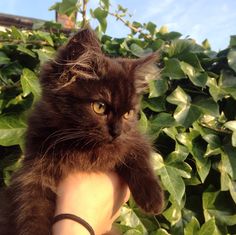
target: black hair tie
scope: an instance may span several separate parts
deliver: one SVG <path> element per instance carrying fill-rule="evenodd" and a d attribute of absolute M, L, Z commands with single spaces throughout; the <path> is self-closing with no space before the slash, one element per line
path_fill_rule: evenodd
<path fill-rule="evenodd" d="M 91 225 L 81 218 L 75 215 L 71 214 L 58 214 L 60 215 L 56 215 L 53 219 L 52 224 L 54 224 L 59 221 L 62 220 L 67 219 L 72 220 L 80 224 L 86 228 L 89 232 L 91 235 L 95 235 L 95 233 L 92 227 L 91 226 Z"/>

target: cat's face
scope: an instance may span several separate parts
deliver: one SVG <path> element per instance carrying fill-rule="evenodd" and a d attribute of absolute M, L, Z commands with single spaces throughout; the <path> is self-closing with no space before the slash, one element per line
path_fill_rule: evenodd
<path fill-rule="evenodd" d="M 102 54 L 96 39 L 91 31 L 81 32 L 86 34 L 84 35 L 77 34 L 60 53 L 56 63 L 51 63 L 49 67 L 45 70 L 41 79 L 44 95 L 47 102 L 51 102 L 54 110 L 53 115 L 57 115 L 57 129 L 60 129 L 67 133 L 64 138 L 70 140 L 75 140 L 78 146 L 84 148 L 94 148 L 99 146 L 130 141 L 132 136 L 137 130 L 137 118 L 139 110 L 139 100 L 140 92 L 146 84 L 145 78 L 148 68 L 153 76 L 156 71 L 154 65 L 154 56 L 150 56 L 146 58 L 138 60 L 118 59 L 111 59 Z M 63 61 L 67 62 L 63 65 Z"/>

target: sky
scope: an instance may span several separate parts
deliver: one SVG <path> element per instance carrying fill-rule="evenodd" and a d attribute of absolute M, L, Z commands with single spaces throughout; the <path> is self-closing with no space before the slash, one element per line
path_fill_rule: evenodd
<path fill-rule="evenodd" d="M 167 26 L 170 31 L 176 31 L 181 33 L 183 38 L 188 36 L 195 39 L 199 43 L 208 38 L 213 50 L 221 50 L 227 47 L 230 39 L 230 35 L 236 35 L 236 0 L 110 0 L 111 4 L 115 7 L 119 4 L 129 9 L 129 11 L 132 15 L 131 21 L 137 21 L 143 23 L 150 21 L 154 22 L 159 29 L 163 25 Z M 0 12 L 5 13 L 18 15 L 37 18 L 47 20 L 54 20 L 55 16 L 54 12 L 48 11 L 48 8 L 56 2 L 56 0 L 0 0 Z M 115 19 L 109 18 L 107 33 L 108 34 L 115 37 L 124 37 L 130 31 L 120 22 L 115 21 Z M 96 8 L 98 4 L 98 0 L 89 0 L 89 7 Z"/>

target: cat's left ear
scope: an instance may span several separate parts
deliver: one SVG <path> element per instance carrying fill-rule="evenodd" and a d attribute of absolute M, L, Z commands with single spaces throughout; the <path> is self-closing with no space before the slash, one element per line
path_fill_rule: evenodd
<path fill-rule="evenodd" d="M 139 94 L 145 91 L 148 87 L 148 85 L 149 81 L 154 80 L 158 78 L 160 73 L 160 69 L 158 68 L 157 63 L 159 59 L 159 53 L 155 52 L 147 56 L 134 60 L 132 64 L 132 71 L 133 73 L 136 90 Z"/>

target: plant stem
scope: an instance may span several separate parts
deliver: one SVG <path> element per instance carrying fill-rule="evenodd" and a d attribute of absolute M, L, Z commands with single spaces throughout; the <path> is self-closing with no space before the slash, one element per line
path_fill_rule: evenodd
<path fill-rule="evenodd" d="M 87 4 L 89 0 L 83 0 L 82 13 L 82 27 L 84 28 L 86 26 L 87 22 L 86 16 Z"/>
<path fill-rule="evenodd" d="M 122 22 L 128 27 L 135 32 L 138 33 L 142 34 L 146 39 L 150 39 L 152 38 L 151 35 L 146 34 L 141 31 L 143 30 L 135 27 L 129 22 L 125 20 L 117 13 L 108 12 L 108 14 L 116 18 L 116 19 L 121 21 Z"/>

